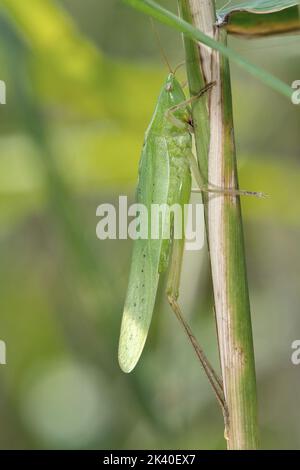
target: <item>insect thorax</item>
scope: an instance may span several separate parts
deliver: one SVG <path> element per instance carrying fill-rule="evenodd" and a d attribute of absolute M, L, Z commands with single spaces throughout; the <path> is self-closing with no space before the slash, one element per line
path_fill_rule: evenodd
<path fill-rule="evenodd" d="M 190 134 L 186 132 L 187 133 L 178 133 L 175 135 L 170 135 L 166 137 L 168 149 L 168 151 L 170 158 L 180 158 L 185 157 L 188 153 L 192 151 L 192 139 Z"/>

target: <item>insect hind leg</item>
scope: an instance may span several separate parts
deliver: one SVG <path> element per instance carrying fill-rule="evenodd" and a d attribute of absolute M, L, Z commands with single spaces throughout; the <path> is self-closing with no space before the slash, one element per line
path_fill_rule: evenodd
<path fill-rule="evenodd" d="M 179 322 L 183 328 L 188 338 L 191 343 L 198 358 L 204 370 L 213 389 L 217 399 L 222 409 L 224 417 L 227 421 L 228 411 L 224 394 L 223 385 L 221 380 L 208 360 L 203 350 L 199 344 L 190 327 L 182 314 L 178 301 L 179 291 L 180 276 L 184 246 L 184 239 L 181 240 L 173 240 L 173 245 L 170 270 L 168 279 L 167 290 L 167 298 L 172 310 L 175 314 Z"/>

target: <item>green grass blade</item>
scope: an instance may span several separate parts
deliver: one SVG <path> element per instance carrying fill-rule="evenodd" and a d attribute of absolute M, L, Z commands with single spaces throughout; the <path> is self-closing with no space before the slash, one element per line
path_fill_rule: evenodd
<path fill-rule="evenodd" d="M 176 15 L 161 6 L 152 0 L 122 0 L 127 4 L 140 11 L 177 30 L 183 33 L 189 38 L 200 42 L 213 49 L 217 50 L 224 56 L 233 61 L 249 73 L 260 80 L 268 86 L 287 98 L 291 99 L 292 91 L 291 87 L 279 79 L 268 72 L 260 68 L 248 61 L 241 55 L 223 44 L 209 37 Z"/>

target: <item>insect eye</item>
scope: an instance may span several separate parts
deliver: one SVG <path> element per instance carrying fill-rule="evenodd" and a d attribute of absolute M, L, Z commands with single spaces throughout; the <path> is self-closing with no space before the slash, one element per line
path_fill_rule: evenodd
<path fill-rule="evenodd" d="M 171 83 L 168 83 L 166 86 L 166 91 L 170 92 L 171 91 L 173 90 L 173 87 Z"/>

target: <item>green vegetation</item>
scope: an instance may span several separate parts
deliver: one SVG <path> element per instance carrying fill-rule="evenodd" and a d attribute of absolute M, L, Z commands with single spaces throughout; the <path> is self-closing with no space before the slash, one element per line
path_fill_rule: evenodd
<path fill-rule="evenodd" d="M 162 64 L 149 21 L 117 0 L 102 2 L 95 0 L 30 0 L 31 7 L 18 0 L 4 0 L 1 4 L 0 53 L 1 79 L 7 81 L 8 94 L 7 105 L 1 106 L 0 151 L 0 257 L 1 297 L 0 338 L 7 343 L 7 366 L 0 366 L 0 448 L 224 448 L 222 420 L 205 377 L 169 309 L 162 288 L 157 304 L 152 331 L 142 361 L 132 375 L 121 374 L 117 361 L 117 346 L 132 244 L 126 241 L 100 241 L 95 238 L 96 208 L 100 203 L 116 201 L 119 194 L 134 195 L 139 157 L 145 131 L 166 70 Z M 299 179 L 299 109 L 282 96 L 266 87 L 232 64 L 234 118 L 240 181 L 240 187 L 265 191 L 271 197 L 261 203 L 252 199 L 242 200 L 245 229 L 258 380 L 261 444 L 263 448 L 299 448 L 300 429 L 297 419 L 297 369 L 290 364 L 290 346 L 299 331 L 299 232 L 300 228 Z M 218 362 L 207 259 L 204 250 L 196 256 L 188 255 L 182 281 L 182 303 L 195 332 L 201 331 L 205 351 L 214 363 Z M 251 62 L 267 70 L 287 84 L 300 78 L 298 65 L 299 37 L 289 36 L 251 40 L 231 39 L 229 45 Z M 184 58 L 179 33 L 159 26 L 168 55 L 174 65 Z M 174 1 L 160 2 L 172 10 Z"/>

